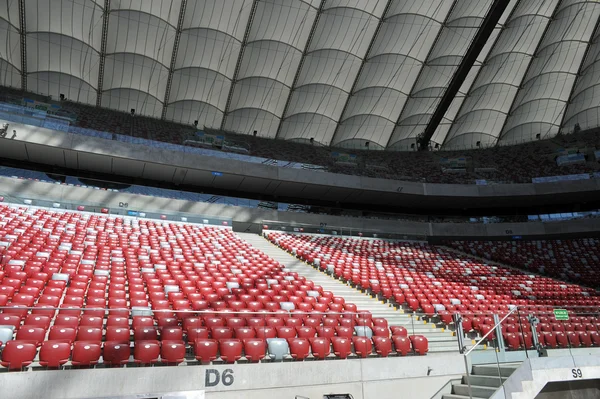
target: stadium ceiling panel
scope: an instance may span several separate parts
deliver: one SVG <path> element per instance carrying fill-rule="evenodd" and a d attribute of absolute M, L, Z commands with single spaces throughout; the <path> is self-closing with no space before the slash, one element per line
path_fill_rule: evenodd
<path fill-rule="evenodd" d="M 456 70 L 464 70 L 464 57 L 490 11 L 492 0 L 0 0 L 0 85 L 16 87 L 56 98 L 63 93 L 69 100 L 159 118 L 216 129 L 287 140 L 310 140 L 338 147 L 382 149 L 409 150 L 423 131 L 433 132 L 432 143 L 451 150 L 530 141 L 572 130 L 577 123 L 582 128 L 600 126 L 600 3 L 596 0 L 512 0 L 463 81 L 457 80 Z M 447 111 L 447 89 L 451 81 L 462 84 Z M 431 120 L 447 112 L 436 127 Z"/>
<path fill-rule="evenodd" d="M 581 129 L 592 128 L 600 126 L 600 19 L 597 23 L 595 34 L 590 44 L 575 87 L 568 106 L 562 127 L 568 131 L 572 131 L 575 125 L 579 124 Z"/>
<path fill-rule="evenodd" d="M 499 140 L 499 144 L 514 144 L 535 140 L 538 133 L 541 138 L 551 137 L 557 134 L 575 83 L 578 72 L 600 15 L 600 1 L 562 0 L 537 51 L 515 100 Z"/>
<path fill-rule="evenodd" d="M 454 74 L 457 70 L 472 41 L 492 4 L 492 0 L 459 0 L 455 4 L 444 24 L 411 91 L 410 96 L 403 109 L 397 124 L 387 146 L 397 149 L 410 150 L 416 146 L 417 135 L 423 133 Z M 438 142 L 442 138 L 434 137 Z"/>
<path fill-rule="evenodd" d="M 5 38 L 4 40 L 0 40 L 0 85 L 12 87 L 20 87 L 21 83 L 21 66 L 20 35 L 19 31 L 20 27 L 18 5 L 17 1 L 4 0 L 0 2 L 0 37 Z"/>
<path fill-rule="evenodd" d="M 102 32 L 103 8 L 97 2 L 77 0 L 31 0 L 24 2 L 25 12 L 27 51 L 27 75 L 28 89 L 35 92 L 59 95 L 61 92 L 70 99 L 87 104 L 95 104 L 96 102 Z"/>
<path fill-rule="evenodd" d="M 487 57 L 461 108 L 447 136 L 443 146 L 444 149 L 458 149 L 473 148 L 479 140 L 482 147 L 494 145 L 506 120 L 508 113 L 538 45 L 560 0 L 533 0 L 531 1 L 520 1 L 505 24 Z"/>
<path fill-rule="evenodd" d="M 280 0 L 270 0 L 258 2 L 249 32 L 231 99 L 230 105 L 224 126 L 226 130 L 252 134 L 255 129 L 260 136 L 275 138 L 293 82 L 318 11 L 320 1 Z"/>
<path fill-rule="evenodd" d="M 303 60 L 294 86 L 288 100 L 278 136 L 283 139 L 306 140 L 313 138 L 318 142 L 327 144 L 331 142 L 343 109 L 367 51 L 387 4 L 385 0 L 327 0 L 324 5 L 309 46 Z"/>
<path fill-rule="evenodd" d="M 102 106 L 127 112 L 132 108 L 139 114 L 160 118 L 163 104 L 176 31 L 176 27 L 182 0 L 158 1 L 132 0 L 111 0 L 106 41 L 106 54 L 102 92 Z"/>
<path fill-rule="evenodd" d="M 198 125 L 216 128 L 221 126 L 238 59 L 241 51 L 244 37 L 253 9 L 253 0 L 206 0 L 204 1 L 188 1 L 186 5 L 169 102 L 166 115 L 168 119 L 183 123 L 191 124 L 198 119 Z"/>
<path fill-rule="evenodd" d="M 497 40 L 500 33 L 504 28 L 507 20 L 512 13 L 519 0 L 511 0 L 499 20 L 489 38 L 480 52 L 476 60 L 459 90 L 445 114 L 442 120 L 438 125 L 431 139 L 433 145 L 437 145 L 444 144 L 444 148 L 448 149 L 447 144 L 449 139 L 448 134 L 455 120 L 458 113 L 464 102 L 469 91 L 480 72 L 486 59 Z M 487 134 L 471 137 L 471 141 L 475 140 L 475 146 L 478 140 L 481 146 L 485 146 L 495 142 L 496 139 Z M 474 146 L 471 143 L 469 147 Z"/>
<path fill-rule="evenodd" d="M 345 147 L 364 146 L 365 141 L 369 141 L 380 147 L 385 147 L 393 131 L 395 124 L 431 48 L 454 2 L 443 0 L 432 1 L 412 0 L 393 0 L 390 4 L 386 14 L 383 18 L 380 30 L 374 40 L 361 72 L 358 78 L 332 144 Z"/>

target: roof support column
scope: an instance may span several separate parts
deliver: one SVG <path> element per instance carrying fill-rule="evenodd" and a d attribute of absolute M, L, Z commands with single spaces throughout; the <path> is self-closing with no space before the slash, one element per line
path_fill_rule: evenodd
<path fill-rule="evenodd" d="M 337 135 L 340 128 L 341 123 L 350 101 L 353 95 L 357 85 L 366 63 L 369 59 L 369 56 L 375 43 L 377 39 L 381 29 L 384 23 L 388 12 L 391 5 L 394 0 L 388 0 L 382 16 L 379 20 L 378 25 L 372 38 L 369 44 L 368 48 L 362 61 L 358 72 L 342 111 L 335 130 L 331 140 L 331 144 L 335 142 L 336 135 Z"/>
<path fill-rule="evenodd" d="M 235 87 L 238 77 L 241 66 L 242 61 L 245 50 L 250 32 L 253 20 L 255 15 L 259 0 L 254 0 L 252 6 L 245 32 L 236 64 L 236 67 L 232 79 L 231 86 L 223 115 L 223 119 L 220 128 L 222 130 L 224 130 L 232 99 Z"/>
<path fill-rule="evenodd" d="M 295 74 L 294 78 L 282 115 L 277 131 L 275 138 L 276 140 L 278 138 L 281 131 L 282 126 L 291 101 L 292 95 L 297 84 L 300 74 L 311 44 L 315 32 L 318 25 L 319 19 L 323 12 L 326 0 L 321 0 L 321 2 L 312 26 L 299 64 Z"/>
<path fill-rule="evenodd" d="M 419 150 L 428 150 L 430 141 L 443 118 L 479 55 L 506 9 L 510 1 L 502 0 L 495 0 L 480 27 L 470 46 L 457 69 L 431 118 L 422 135 L 418 140 L 418 144 Z"/>
<path fill-rule="evenodd" d="M 174 43 L 167 82 L 163 104 L 163 107 L 161 115 L 161 119 L 165 121 L 167 110 L 168 104 L 170 99 L 170 95 L 172 84 L 173 76 L 175 69 L 176 62 L 178 54 L 178 47 L 179 47 L 182 30 L 183 23 L 187 4 L 187 0 L 182 0 L 181 5 Z"/>
<path fill-rule="evenodd" d="M 18 0 L 19 23 L 20 43 L 21 65 L 21 87 L 23 91 L 27 91 L 27 62 L 26 39 L 26 28 L 25 5 L 25 0 Z"/>
<path fill-rule="evenodd" d="M 99 63 L 99 71 L 98 78 L 97 93 L 96 106 L 101 108 L 102 100 L 103 81 L 105 70 L 106 46 L 107 42 L 108 24 L 109 20 L 110 4 L 110 0 L 104 0 L 103 19 L 100 54 Z"/>

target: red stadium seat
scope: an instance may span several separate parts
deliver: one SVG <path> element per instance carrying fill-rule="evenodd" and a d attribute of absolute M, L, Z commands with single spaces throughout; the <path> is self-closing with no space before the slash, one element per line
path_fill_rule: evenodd
<path fill-rule="evenodd" d="M 209 332 L 208 328 L 204 327 L 192 327 L 194 328 L 190 328 L 187 332 L 187 340 L 189 344 L 193 346 L 195 341 L 198 339 L 208 339 L 209 337 Z"/>
<path fill-rule="evenodd" d="M 425 336 L 419 335 L 410 335 L 409 338 L 411 342 L 413 349 L 417 354 L 421 355 L 425 355 L 428 351 L 428 341 Z"/>
<path fill-rule="evenodd" d="M 372 352 L 372 342 L 370 338 L 364 337 L 354 337 L 353 339 L 354 349 L 356 353 L 359 357 L 365 358 L 369 356 Z"/>
<path fill-rule="evenodd" d="M 162 341 L 182 341 L 183 339 L 183 331 L 181 327 L 177 326 L 178 327 L 162 327 L 160 337 Z"/>
<path fill-rule="evenodd" d="M 295 328 L 291 327 L 277 327 L 276 332 L 277 330 L 277 337 L 279 338 L 283 338 L 287 339 L 296 337 L 296 332 Z"/>
<path fill-rule="evenodd" d="M 270 338 L 276 338 L 277 336 L 277 332 L 275 328 L 271 327 L 259 327 L 255 328 L 257 338 L 267 339 Z"/>
<path fill-rule="evenodd" d="M 103 361 L 105 365 L 112 366 L 118 366 L 129 363 L 131 352 L 129 342 L 112 341 L 108 341 L 104 343 L 103 356 Z"/>
<path fill-rule="evenodd" d="M 374 344 L 376 353 L 383 357 L 387 357 L 392 351 L 392 343 L 391 338 L 387 337 L 375 336 L 372 339 Z"/>
<path fill-rule="evenodd" d="M 393 335 L 392 338 L 396 352 L 402 356 L 406 356 L 411 350 L 411 342 L 408 337 L 400 336 L 402 335 Z"/>
<path fill-rule="evenodd" d="M 157 341 L 144 340 L 146 341 L 136 341 L 134 348 L 134 362 L 140 364 L 145 365 L 149 365 L 157 363 L 160 356 L 160 350 L 161 352 L 160 343 Z"/>
<path fill-rule="evenodd" d="M 228 339 L 232 339 L 233 337 L 233 331 L 231 328 L 225 327 L 213 327 L 211 331 L 211 335 L 213 339 L 219 340 Z"/>
<path fill-rule="evenodd" d="M 53 325 L 49 331 L 48 340 L 65 342 L 70 344 L 74 342 L 76 338 L 77 334 L 77 330 L 75 328 L 58 325 Z"/>
<path fill-rule="evenodd" d="M 254 328 L 250 327 L 238 327 L 234 329 L 234 334 L 236 338 L 241 339 L 245 339 L 254 338 L 256 337 L 256 333 Z"/>
<path fill-rule="evenodd" d="M 331 338 L 334 353 L 338 358 L 345 359 L 352 353 L 352 343 L 351 338 L 347 337 L 336 337 Z"/>
<path fill-rule="evenodd" d="M 134 327 L 133 331 L 134 340 L 137 341 L 154 341 L 158 340 L 158 336 L 157 329 L 154 327 Z"/>
<path fill-rule="evenodd" d="M 316 331 L 314 327 L 296 327 L 297 336 L 300 338 L 305 338 L 307 339 L 315 337 L 316 333 Z"/>
<path fill-rule="evenodd" d="M 264 358 L 266 354 L 266 345 L 264 339 L 256 338 L 246 338 L 248 339 L 243 339 L 244 351 L 246 359 L 250 362 L 257 362 Z"/>
<path fill-rule="evenodd" d="M 314 338 L 310 338 L 311 347 L 313 356 L 317 359 L 325 359 L 330 353 L 330 342 L 328 338 L 320 337 L 316 337 Z"/>
<path fill-rule="evenodd" d="M 164 341 L 163 339 L 161 349 L 161 362 L 169 364 L 178 364 L 184 362 L 185 360 L 186 349 L 183 341 Z"/>
<path fill-rule="evenodd" d="M 76 339 L 77 341 L 100 342 L 102 341 L 102 329 L 95 327 L 80 327 L 78 330 Z"/>
<path fill-rule="evenodd" d="M 391 326 L 390 329 L 391 331 L 393 336 L 397 336 L 408 337 L 408 332 L 406 328 L 402 326 Z"/>
<path fill-rule="evenodd" d="M 19 370 L 30 365 L 33 361 L 37 353 L 37 349 L 35 344 L 27 342 L 15 341 L 7 341 L 1 355 L 0 364 L 10 370 Z"/>
<path fill-rule="evenodd" d="M 199 361 L 203 363 L 209 363 L 217 358 L 219 348 L 219 344 L 217 340 L 211 339 L 197 339 L 194 346 L 195 358 Z"/>
<path fill-rule="evenodd" d="M 101 345 L 98 341 L 97 343 L 92 342 L 80 341 L 76 341 L 73 345 L 73 349 L 71 363 L 75 366 L 82 366 L 87 367 L 92 366 L 97 364 L 101 354 Z"/>
<path fill-rule="evenodd" d="M 129 328 L 117 327 L 113 326 L 109 326 L 106 328 L 105 341 L 114 341 L 122 343 L 129 343 L 130 339 L 130 332 Z"/>
<path fill-rule="evenodd" d="M 337 336 L 343 337 L 352 338 L 353 334 L 353 329 L 348 327 L 338 326 L 336 329 Z"/>
<path fill-rule="evenodd" d="M 71 355 L 71 344 L 66 342 L 54 341 L 46 341 L 42 343 L 39 354 L 39 362 L 42 367 L 53 368 L 58 368 L 68 362 Z"/>
<path fill-rule="evenodd" d="M 233 363 L 238 360 L 242 357 L 242 353 L 243 345 L 240 339 L 219 339 L 219 349 L 222 360 L 226 363 Z"/>
<path fill-rule="evenodd" d="M 294 360 L 303 360 L 309 356 L 311 347 L 308 339 L 304 338 L 289 338 L 288 341 L 290 349 L 290 354 Z"/>
<path fill-rule="evenodd" d="M 46 330 L 43 328 L 23 325 L 16 333 L 16 341 L 28 341 L 35 344 L 36 346 L 40 346 L 45 339 L 46 335 Z"/>

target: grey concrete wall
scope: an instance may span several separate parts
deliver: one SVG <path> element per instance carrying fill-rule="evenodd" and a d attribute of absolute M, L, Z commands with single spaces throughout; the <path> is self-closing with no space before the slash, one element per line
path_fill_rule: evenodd
<path fill-rule="evenodd" d="M 125 396 L 180 391 L 205 391 L 206 398 L 223 399 L 246 398 L 250 399 L 279 398 L 293 398 L 297 395 L 313 399 L 321 399 L 324 394 L 341 393 L 351 394 L 355 399 L 397 399 L 399 391 L 414 399 L 428 399 L 448 382 L 464 373 L 464 365 L 460 354 L 431 355 L 431 356 L 296 362 L 175 367 L 148 367 L 142 368 L 42 371 L 14 373 L 0 373 L 0 396 L 12 399 L 36 399 L 42 397 L 49 399 L 96 398 L 111 396 Z M 212 369 L 222 374 L 227 368 L 233 377 L 233 383 L 226 387 L 222 382 L 213 387 L 205 386 L 207 369 Z M 431 367 L 431 376 L 426 375 Z"/>
<path fill-rule="evenodd" d="M 548 383 L 564 381 L 569 382 L 574 382 L 600 379 L 600 356 L 581 356 L 574 353 L 574 356 L 556 356 L 540 358 L 530 358 L 525 360 L 519 369 L 512 374 L 504 385 L 502 389 L 498 390 L 490 399 L 534 399 Z M 577 374 L 577 369 L 582 374 Z"/>
<path fill-rule="evenodd" d="M 515 235 L 532 236 L 541 236 L 550 234 L 585 233 L 600 232 L 600 219 L 590 219 L 545 223 L 538 222 L 486 224 L 474 223 L 426 223 L 371 219 L 288 212 L 179 200 L 69 186 L 4 177 L 0 177 L 0 196 L 5 196 L 9 201 L 11 196 L 36 200 L 47 200 L 78 205 L 93 205 L 110 208 L 112 213 L 125 214 L 127 209 L 119 208 L 119 203 L 128 203 L 128 209 L 171 213 L 181 212 L 207 216 L 216 216 L 233 219 L 233 226 L 236 231 L 246 231 L 259 232 L 264 221 L 274 221 L 291 224 L 317 226 L 321 223 L 326 223 L 330 227 L 339 227 L 361 231 L 376 231 L 426 237 L 511 237 Z"/>

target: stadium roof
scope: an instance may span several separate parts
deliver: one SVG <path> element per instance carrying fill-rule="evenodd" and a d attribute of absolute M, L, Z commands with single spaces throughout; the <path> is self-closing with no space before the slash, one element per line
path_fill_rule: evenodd
<path fill-rule="evenodd" d="M 418 135 L 424 132 L 492 5 L 492 0 L 25 0 L 0 0 L 0 84 L 58 97 L 63 92 L 69 100 L 151 116 L 189 124 L 198 119 L 200 126 L 288 140 L 314 140 L 336 146 L 363 147 L 366 140 L 375 148 L 409 149 Z M 446 149 L 518 143 L 556 135 L 561 128 L 569 130 L 578 122 L 582 128 L 600 125 L 600 0 L 508 0 L 508 5 L 431 138 Z"/>

